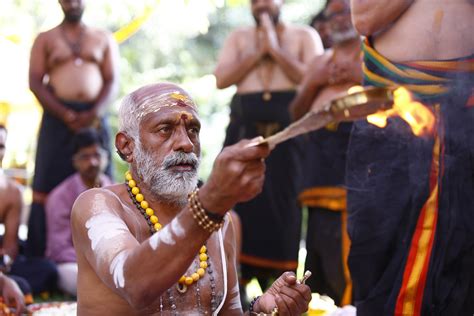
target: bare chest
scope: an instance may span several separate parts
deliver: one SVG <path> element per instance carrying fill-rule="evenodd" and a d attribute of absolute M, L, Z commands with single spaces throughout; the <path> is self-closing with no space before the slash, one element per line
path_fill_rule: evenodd
<path fill-rule="evenodd" d="M 54 69 L 54 68 L 70 61 L 80 60 L 84 62 L 94 63 L 100 65 L 104 60 L 107 47 L 105 41 L 95 34 L 86 33 L 76 38 L 69 37 L 58 30 L 54 35 L 50 37 L 47 46 L 47 65 L 49 69 Z"/>

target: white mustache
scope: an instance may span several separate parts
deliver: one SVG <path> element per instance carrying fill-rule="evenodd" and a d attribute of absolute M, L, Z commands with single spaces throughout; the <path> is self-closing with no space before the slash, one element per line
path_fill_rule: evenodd
<path fill-rule="evenodd" d="M 165 157 L 165 158 L 162 163 L 162 170 L 167 169 L 174 166 L 182 164 L 186 164 L 190 165 L 195 169 L 196 169 L 199 162 L 199 160 L 195 153 L 190 153 L 178 152 L 174 152 Z"/>

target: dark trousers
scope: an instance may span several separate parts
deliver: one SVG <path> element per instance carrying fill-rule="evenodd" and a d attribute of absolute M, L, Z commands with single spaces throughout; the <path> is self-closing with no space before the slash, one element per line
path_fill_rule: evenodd
<path fill-rule="evenodd" d="M 46 259 L 38 258 L 28 258 L 20 254 L 15 260 L 8 275 L 23 278 L 30 285 L 30 293 L 36 295 L 45 292 L 51 292 L 55 290 L 57 282 L 57 272 L 56 265 L 52 262 Z M 18 282 L 25 295 L 25 290 L 28 290 L 28 287 L 24 285 L 23 281 Z"/>

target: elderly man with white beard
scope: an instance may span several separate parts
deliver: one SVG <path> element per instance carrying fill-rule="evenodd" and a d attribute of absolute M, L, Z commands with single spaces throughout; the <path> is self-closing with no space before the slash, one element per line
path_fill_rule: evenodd
<path fill-rule="evenodd" d="M 252 198 L 260 192 L 264 180 L 265 160 L 271 150 L 265 146 L 248 146 L 256 140 L 244 140 L 223 150 L 217 158 L 208 180 L 199 191 L 196 187 L 200 150 L 199 136 L 200 126 L 196 105 L 185 91 L 171 83 L 160 83 L 142 87 L 124 98 L 119 114 L 120 128 L 116 136 L 117 152 L 130 166 L 125 183 L 87 191 L 80 196 L 74 205 L 71 221 L 79 268 L 78 289 L 78 315 L 202 315 L 207 314 L 242 315 L 236 269 L 235 240 L 232 223 L 227 213 L 235 203 Z M 299 315 L 305 311 L 311 298 L 309 287 L 297 281 L 293 273 L 285 272 L 267 292 L 251 303 L 250 313 L 272 313 L 276 307 L 280 315 Z"/>

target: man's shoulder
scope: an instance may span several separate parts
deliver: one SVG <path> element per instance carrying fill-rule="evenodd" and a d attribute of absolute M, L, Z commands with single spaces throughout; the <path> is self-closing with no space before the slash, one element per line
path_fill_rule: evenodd
<path fill-rule="evenodd" d="M 18 197 L 21 193 L 21 188 L 19 184 L 14 180 L 4 175 L 0 175 L 0 189 L 3 197 L 4 197 L 8 200 L 14 199 Z"/>
<path fill-rule="evenodd" d="M 239 38 L 247 36 L 252 33 L 255 32 L 255 27 L 251 26 L 243 26 L 235 29 L 231 32 L 229 36 L 237 37 Z"/>
<path fill-rule="evenodd" d="M 123 205 L 119 196 L 120 185 L 113 185 L 103 188 L 95 188 L 89 189 L 83 192 L 79 195 L 75 201 L 73 208 L 73 212 L 87 212 L 94 213 L 98 211 L 104 211 L 108 210 L 117 211 L 120 209 L 123 209 Z"/>
<path fill-rule="evenodd" d="M 86 200 L 92 202 L 92 203 L 96 201 L 118 201 L 120 200 L 118 195 L 113 188 L 115 186 L 110 186 L 112 187 L 92 188 L 87 190 L 83 192 L 79 195 L 77 200 Z"/>
<path fill-rule="evenodd" d="M 99 38 L 103 40 L 107 40 L 111 38 L 112 37 L 112 33 L 105 29 L 100 28 L 91 26 L 87 26 L 87 31 L 88 33 L 96 38 Z"/>
<path fill-rule="evenodd" d="M 37 41 L 40 40 L 46 41 L 49 40 L 57 38 L 57 37 L 59 34 L 60 30 L 59 25 L 47 30 L 43 31 L 38 34 L 36 38 Z"/>
<path fill-rule="evenodd" d="M 288 32 L 296 34 L 306 35 L 309 36 L 313 36 L 317 34 L 317 31 L 313 28 L 307 25 L 289 24 L 284 25 L 287 27 Z"/>

